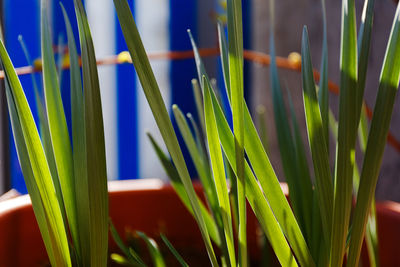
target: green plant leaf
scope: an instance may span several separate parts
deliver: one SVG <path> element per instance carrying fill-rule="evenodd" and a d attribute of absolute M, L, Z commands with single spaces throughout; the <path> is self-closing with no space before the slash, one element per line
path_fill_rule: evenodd
<path fill-rule="evenodd" d="M 321 0 L 322 7 L 323 21 L 323 40 L 321 61 L 320 72 L 320 78 L 318 96 L 319 103 L 320 107 L 320 111 L 323 125 L 323 129 L 328 152 L 329 154 L 329 100 L 328 77 L 328 56 L 327 33 L 327 26 L 326 9 L 325 0 Z"/>
<path fill-rule="evenodd" d="M 175 119 L 187 148 L 196 170 L 203 185 L 204 190 L 208 200 L 211 206 L 213 213 L 219 213 L 217 193 L 214 181 L 211 175 L 211 170 L 208 162 L 204 160 L 188 125 L 185 117 L 177 105 L 173 105 L 172 108 Z"/>
<path fill-rule="evenodd" d="M 231 210 L 228 193 L 228 188 L 226 182 L 224 166 L 220 142 L 219 141 L 215 117 L 210 95 L 210 84 L 205 80 L 205 76 L 203 76 L 204 92 L 204 105 L 206 129 L 208 145 L 210 152 L 211 165 L 217 194 L 218 201 L 222 218 L 224 232 L 228 250 L 228 257 L 230 262 L 230 266 L 236 266 L 235 250 L 233 234 Z"/>
<path fill-rule="evenodd" d="M 142 259 L 136 255 L 134 257 L 131 253 L 129 249 L 124 243 L 122 239 L 118 233 L 116 229 L 111 220 L 110 218 L 109 221 L 110 232 L 112 236 L 114 241 L 124 254 L 126 258 L 127 261 L 131 264 L 137 266 L 142 266 L 142 267 L 146 266 L 146 265 Z"/>
<path fill-rule="evenodd" d="M 28 153 L 21 126 L 14 101 L 12 97 L 12 94 L 7 82 L 5 83 L 6 89 L 6 94 L 12 129 L 18 157 L 24 177 L 25 182 L 32 204 L 35 215 L 50 261 L 53 265 L 55 264 L 54 253 L 52 249 L 52 245 L 48 229 L 49 225 L 47 220 L 42 200 L 41 201 L 40 193 L 36 185 L 34 176 Z"/>
<path fill-rule="evenodd" d="M 313 199 L 313 186 L 311 180 L 307 159 L 307 157 L 301 135 L 291 95 L 289 90 L 287 90 L 291 116 L 292 120 L 293 134 L 293 142 L 295 155 L 295 159 L 297 163 L 298 176 L 299 182 L 299 187 L 298 189 L 302 198 L 301 207 L 303 212 L 304 226 L 305 227 L 304 232 L 306 237 L 308 241 L 309 246 L 319 246 L 316 244 L 311 244 L 311 237 L 314 233 L 312 229 L 312 225 Z"/>
<path fill-rule="evenodd" d="M 285 196 L 282 191 L 278 180 L 253 123 L 251 117 L 249 110 L 244 102 L 245 109 L 244 114 L 245 130 L 244 134 L 245 140 L 245 146 L 246 152 L 252 167 L 258 179 L 270 206 L 285 235 L 289 241 L 301 265 L 308 266 L 314 266 L 314 263 L 306 243 L 296 219 L 291 209 Z M 213 91 L 211 91 L 211 95 L 213 103 L 221 143 L 228 158 L 233 155 L 228 154 L 227 150 L 231 144 L 234 150 L 233 136 L 228 123 L 225 118 L 221 107 Z M 193 39 L 191 38 L 198 73 L 200 78 L 207 75 L 196 45 Z M 251 198 L 256 201 L 255 205 L 263 205 L 257 202 L 263 200 L 260 198 Z M 226 142 L 224 140 L 232 140 L 232 143 Z M 248 173 L 247 167 L 245 167 L 245 173 Z M 248 200 L 250 195 L 246 193 Z M 232 158 L 229 160 L 231 163 Z"/>
<path fill-rule="evenodd" d="M 326 245 L 330 243 L 333 205 L 333 188 L 329 163 L 329 155 L 327 149 L 325 131 L 317 98 L 310 52 L 307 28 L 304 26 L 302 41 L 302 55 L 301 59 L 302 63 L 302 73 L 303 95 L 309 143 L 311 149 L 316 183 L 316 187 L 320 209 Z"/>
<path fill-rule="evenodd" d="M 289 187 L 291 203 L 293 210 L 301 229 L 304 231 L 307 229 L 306 223 L 307 219 L 303 217 L 308 213 L 303 208 L 308 209 L 309 202 L 301 196 L 306 195 L 306 192 L 301 192 L 304 186 L 298 177 L 299 171 L 299 162 L 296 161 L 295 148 L 294 139 L 292 135 L 284 100 L 277 67 L 276 62 L 274 34 L 274 17 L 273 15 L 274 9 L 271 5 L 270 10 L 270 22 L 271 26 L 270 37 L 270 54 L 271 58 L 270 71 L 270 83 L 272 98 L 274 113 L 275 124 L 277 135 L 282 165 L 287 183 Z M 273 3 L 274 1 L 269 2 Z"/>
<path fill-rule="evenodd" d="M 195 218 L 197 222 L 209 256 L 214 267 L 218 265 L 206 226 L 201 212 L 199 203 L 194 190 L 180 147 L 167 111 L 148 59 L 140 37 L 129 6 L 126 0 L 114 0 L 114 3 L 125 40 L 144 92 L 164 141 L 175 165 L 188 196 L 194 212 Z"/>
<path fill-rule="evenodd" d="M 153 263 L 155 267 L 165 267 L 166 265 L 164 261 L 163 257 L 159 249 L 157 244 L 154 239 L 148 237 L 145 233 L 139 231 L 135 232 L 144 240 L 150 253 Z"/>
<path fill-rule="evenodd" d="M 355 158 L 355 144 L 358 125 L 356 106 L 357 100 L 357 41 L 356 30 L 355 5 L 354 0 L 342 0 L 342 12 L 340 66 L 341 75 L 340 82 L 339 111 L 338 138 L 337 145 L 334 186 L 334 200 L 331 237 L 330 260 L 331 266 L 337 266 L 342 265 L 345 252 L 345 245 L 348 232 L 352 201 L 352 186 L 353 170 Z"/>
<path fill-rule="evenodd" d="M 196 107 L 197 111 L 198 119 L 199 119 L 202 131 L 202 133 L 205 137 L 205 123 L 203 105 L 203 100 L 201 90 L 198 82 L 196 79 L 192 79 L 192 87 L 195 100 Z"/>
<path fill-rule="evenodd" d="M 375 2 L 374 0 L 365 0 L 364 4 L 360 27 L 358 37 L 358 67 L 357 90 L 357 105 L 356 107 L 357 115 L 356 119 L 359 120 L 360 115 L 362 108 L 363 98 L 366 80 L 368 63 L 370 48 L 371 38 L 373 19 L 374 6 Z"/>
<path fill-rule="evenodd" d="M 77 207 L 74 183 L 74 177 L 72 157 L 72 152 L 67 124 L 59 86 L 58 76 L 53 51 L 52 41 L 47 15 L 47 1 L 43 0 L 41 3 L 41 43 L 43 71 L 43 80 L 46 108 L 49 127 L 51 139 L 57 171 L 63 197 L 69 227 L 72 236 L 73 242 L 76 246 L 79 259 L 80 253 L 77 217 Z"/>
<path fill-rule="evenodd" d="M 77 206 L 79 242 L 79 245 L 82 265 L 90 265 L 90 219 L 88 216 L 90 212 L 89 202 L 90 203 L 88 192 L 89 192 L 88 177 L 86 159 L 86 144 L 85 121 L 83 118 L 84 110 L 84 105 L 80 67 L 76 44 L 70 21 L 63 5 L 60 2 L 64 18 L 68 39 L 68 46 L 70 66 L 71 102 L 71 115 L 72 133 L 73 155 L 73 163 L 75 179 L 75 185 L 76 199 L 80 202 Z"/>
<path fill-rule="evenodd" d="M 226 88 L 228 97 L 230 100 L 231 96 L 231 92 L 229 66 L 229 61 L 228 46 L 226 38 L 224 31 L 224 28 L 221 22 L 218 22 L 218 34 L 219 38 L 220 56 L 221 58 L 223 75 Z"/>
<path fill-rule="evenodd" d="M 394 19 L 390 36 L 387 47 L 379 83 L 378 93 L 376 101 L 367 144 L 361 175 L 356 207 L 354 213 L 348 260 L 349 266 L 357 266 L 361 249 L 362 239 L 364 234 L 369 212 L 374 194 L 384 151 L 396 94 L 399 83 L 400 71 L 400 5 L 398 5 Z"/>
<path fill-rule="evenodd" d="M 42 142 L 51 173 L 58 200 L 60 204 L 63 217 L 65 223 L 66 223 L 66 219 L 64 203 L 61 190 L 60 182 L 58 176 L 57 170 L 51 138 L 50 133 L 48 121 L 46 113 L 45 106 L 40 95 L 39 88 L 36 78 L 34 73 L 31 73 L 31 77 L 32 83 L 34 89 L 36 109 L 38 114 L 39 120 L 39 128 Z M 18 38 L 28 64 L 28 65 L 33 66 L 33 63 L 25 43 L 21 34 Z"/>
<path fill-rule="evenodd" d="M 74 0 L 75 9 L 79 33 L 81 49 L 84 96 L 84 119 L 86 150 L 86 159 L 88 186 L 89 212 L 86 217 L 91 226 L 88 227 L 90 240 L 90 266 L 106 266 L 108 255 L 108 201 L 107 178 L 104 132 L 101 99 L 96 61 L 92 39 L 86 15 L 82 4 L 80 0 Z"/>
<path fill-rule="evenodd" d="M 239 220 L 238 238 L 239 260 L 239 264 L 244 267 L 248 265 L 246 223 L 246 207 L 245 190 L 244 167 L 244 106 L 243 102 L 244 96 L 243 67 L 243 40 L 242 17 L 242 0 L 227 0 L 227 17 L 228 15 L 227 25 L 229 38 L 228 47 L 228 56 L 230 87 L 232 111 L 232 115 L 235 143 L 237 187 L 238 210 Z"/>
<path fill-rule="evenodd" d="M 43 217 L 47 222 L 50 240 L 52 249 L 47 251 L 53 254 L 50 257 L 57 266 L 71 266 L 69 247 L 65 228 L 60 207 L 57 198 L 50 171 L 35 123 L 25 95 L 17 75 L 9 57 L 2 41 L 0 41 L 0 54 L 1 62 L 6 77 L 5 81 L 9 90 L 8 102 L 12 100 L 15 104 L 15 110 L 19 120 L 22 134 L 24 140 L 19 142 L 25 142 L 26 148 L 34 179 L 35 180 L 31 182 L 36 184 L 40 195 L 45 213 Z"/>
<path fill-rule="evenodd" d="M 189 267 L 189 266 L 184 260 L 182 257 L 174 247 L 168 239 L 164 234 L 162 234 L 160 235 L 163 241 L 168 248 L 178 261 L 181 265 L 183 267 Z"/>
<path fill-rule="evenodd" d="M 162 150 L 150 133 L 147 133 L 148 138 L 149 138 L 152 145 L 170 180 L 172 186 L 179 197 L 183 203 L 190 213 L 194 216 L 194 213 L 190 203 L 190 201 L 183 184 L 179 177 L 179 174 L 173 164 L 167 156 Z M 214 243 L 219 247 L 222 246 L 220 238 L 218 234 L 218 229 L 216 224 L 209 212 L 200 199 L 196 196 L 198 200 L 203 217 L 209 234 Z"/>

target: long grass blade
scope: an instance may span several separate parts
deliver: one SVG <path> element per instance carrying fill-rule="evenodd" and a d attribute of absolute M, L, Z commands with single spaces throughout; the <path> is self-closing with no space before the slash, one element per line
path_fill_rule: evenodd
<path fill-rule="evenodd" d="M 70 67 L 71 101 L 71 115 L 72 133 L 73 155 L 73 163 L 75 179 L 75 185 L 76 199 L 80 201 L 79 205 L 77 205 L 78 225 L 81 261 L 82 265 L 90 265 L 90 220 L 88 217 L 90 210 L 89 204 L 90 202 L 88 193 L 89 191 L 86 157 L 86 144 L 85 121 L 83 118 L 84 112 L 84 103 L 83 96 L 81 75 L 79 63 L 79 58 L 76 45 L 75 37 L 74 37 L 70 21 L 63 5 L 60 4 L 62 9 L 67 32 Z"/>
<path fill-rule="evenodd" d="M 295 159 L 297 163 L 298 176 L 299 182 L 300 187 L 298 189 L 303 197 L 302 203 L 302 210 L 304 213 L 303 217 L 305 225 L 304 233 L 308 241 L 309 246 L 318 246 L 315 244 L 311 244 L 311 238 L 314 233 L 312 229 L 313 195 L 313 187 L 310 174 L 307 160 L 307 156 L 305 151 L 303 141 L 301 135 L 300 130 L 290 92 L 291 91 L 287 90 L 292 121 L 293 133 L 293 140 Z"/>
<path fill-rule="evenodd" d="M 189 198 L 185 190 L 185 188 L 174 165 L 167 156 L 161 149 L 151 134 L 147 133 L 149 139 L 160 161 L 170 180 L 172 186 L 184 205 L 194 217 L 194 214 Z M 203 217 L 209 234 L 212 240 L 218 247 L 222 246 L 220 238 L 218 234 L 218 229 L 216 224 L 209 212 L 200 199 L 196 196 L 198 200 Z"/>
<path fill-rule="evenodd" d="M 39 127 L 41 138 L 46 156 L 52 176 L 53 181 L 59 203 L 60 203 L 61 209 L 63 215 L 64 223 L 66 223 L 66 219 L 64 201 L 62 195 L 60 182 L 58 176 L 57 170 L 51 138 L 49 126 L 44 103 L 43 103 L 36 78 L 34 73 L 31 73 L 31 77 L 32 83 L 34 90 L 36 109 L 38 114 L 39 120 Z M 18 38 L 27 61 L 28 65 L 33 66 L 33 62 L 31 58 L 25 43 L 21 34 Z"/>
<path fill-rule="evenodd" d="M 223 75 L 228 97 L 231 98 L 230 74 L 229 71 L 229 59 L 228 46 L 226 38 L 224 31 L 224 28 L 221 22 L 218 22 L 218 34 L 219 38 L 220 56 L 222 64 L 223 68 L 222 66 Z"/>
<path fill-rule="evenodd" d="M 248 265 L 247 250 L 246 219 L 245 179 L 244 178 L 244 109 L 243 101 L 244 97 L 243 66 L 243 40 L 242 17 L 242 0 L 227 0 L 228 18 L 227 24 L 229 38 L 228 47 L 228 54 L 229 74 L 231 94 L 232 115 L 235 143 L 237 186 L 238 211 L 239 219 L 238 241 L 239 255 L 239 264 L 244 267 Z"/>
<path fill-rule="evenodd" d="M 316 183 L 316 187 L 320 209 L 326 245 L 330 243 L 333 205 L 333 188 L 330 171 L 329 161 L 329 157 L 327 149 L 325 131 L 317 98 L 310 52 L 307 28 L 305 26 L 303 30 L 302 47 L 302 55 L 301 59 L 302 63 L 302 72 L 303 94 L 309 144 L 311 149 Z"/>
<path fill-rule="evenodd" d="M 93 43 L 86 15 L 82 4 L 80 0 L 74 0 L 75 9 L 77 20 L 81 49 L 84 96 L 84 107 L 86 150 L 86 159 L 88 186 L 89 212 L 85 217 L 90 223 L 89 229 L 90 243 L 90 266 L 106 266 L 108 255 L 108 199 L 106 159 L 103 121 L 101 99 L 97 69 Z"/>
<path fill-rule="evenodd" d="M 327 33 L 327 28 L 326 7 L 325 0 L 321 0 L 322 7 L 323 21 L 323 40 L 321 61 L 320 72 L 320 78 L 318 96 L 322 121 L 323 125 L 323 129 L 328 153 L 329 151 L 329 100 L 328 77 L 328 56 Z"/>
<path fill-rule="evenodd" d="M 357 115 L 356 119 L 359 120 L 362 108 L 363 98 L 366 80 L 369 55 L 370 49 L 372 29 L 373 19 L 373 12 L 375 0 L 365 0 L 364 4 L 359 33 L 358 38 L 358 67 L 357 90 L 357 103 L 356 110 L 358 114 Z"/>
<path fill-rule="evenodd" d="M 155 267 L 165 267 L 166 265 L 163 257 L 161 253 L 157 244 L 154 239 L 148 237 L 145 233 L 138 231 L 137 232 L 138 236 L 142 238 L 145 242 L 150 254 L 152 260 Z"/>
<path fill-rule="evenodd" d="M 67 124 L 59 86 L 58 76 L 53 51 L 52 41 L 47 15 L 47 1 L 43 0 L 41 3 L 41 43 L 43 63 L 43 81 L 48 122 L 50 131 L 51 141 L 53 148 L 56 165 L 68 221 L 68 225 L 72 235 L 73 243 L 76 244 L 78 259 L 80 255 L 80 245 L 78 232 L 77 213 L 76 207 L 77 207 L 74 183 L 74 177 L 72 157 L 72 152 Z"/>
<path fill-rule="evenodd" d="M 218 199 L 219 207 L 220 207 L 225 237 L 227 244 L 230 266 L 236 266 L 235 250 L 233 234 L 231 210 L 228 193 L 228 188 L 226 182 L 224 166 L 221 148 L 219 140 L 215 117 L 210 94 L 210 84 L 205 80 L 205 76 L 203 76 L 204 92 L 204 105 L 206 129 L 208 145 L 210 152 L 211 165 Z"/>
<path fill-rule="evenodd" d="M 18 158 L 20 163 L 29 195 L 31 199 L 32 205 L 35 215 L 50 261 L 51 264 L 55 264 L 54 254 L 50 237 L 48 229 L 49 226 L 47 221 L 45 212 L 42 200 L 41 201 L 40 193 L 36 185 L 32 168 L 29 158 L 29 156 L 24 138 L 23 133 L 17 112 L 16 108 L 8 83 L 6 83 L 6 94 L 12 129 L 17 151 Z"/>
<path fill-rule="evenodd" d="M 178 172 L 187 193 L 194 212 L 195 218 L 197 222 L 209 256 L 213 266 L 218 265 L 214 251 L 209 236 L 192 183 L 175 133 L 163 100 L 148 59 L 140 37 L 129 6 L 126 0 L 114 0 L 114 4 L 116 8 L 121 27 L 137 73 L 147 99 L 161 134 Z"/>
<path fill-rule="evenodd" d="M 399 84 L 400 72 L 400 5 L 398 5 L 395 16 L 383 64 L 375 107 L 370 129 L 361 175 L 356 207 L 354 213 L 348 260 L 349 266 L 357 266 L 361 249 L 362 239 L 364 234 L 369 212 L 374 194 L 381 164 L 392 113 L 395 98 Z"/>
<path fill-rule="evenodd" d="M 164 234 L 162 234 L 160 235 L 163 241 L 168 248 L 178 261 L 182 267 L 189 267 L 189 266 L 178 252 L 171 243 L 168 239 Z"/>
<path fill-rule="evenodd" d="M 284 225 L 279 225 L 255 177 L 247 161 L 245 164 L 245 169 L 246 189 L 247 187 L 246 195 L 249 202 L 262 228 L 277 256 L 282 266 L 297 266 L 297 265 L 289 246 L 283 234 L 281 227 Z M 218 127 L 218 132 L 219 138 L 227 159 L 232 167 L 232 169 L 235 173 L 236 168 L 234 141 L 234 137 L 225 118 L 220 116 L 222 114 L 222 110 L 217 102 L 215 95 L 211 94 L 213 106 L 216 118 L 216 122 Z"/>
<path fill-rule="evenodd" d="M 134 257 L 131 253 L 129 249 L 124 243 L 122 239 L 116 229 L 111 220 L 111 218 L 109 222 L 110 226 L 110 232 L 113 238 L 113 239 L 119 248 L 124 254 L 128 262 L 133 265 L 145 267 L 146 265 L 143 260 L 139 257 Z"/>
<path fill-rule="evenodd" d="M 339 111 L 339 117 L 337 149 L 336 158 L 334 196 L 334 206 L 331 237 L 330 262 L 331 266 L 342 266 L 345 251 L 345 245 L 348 232 L 352 201 L 352 186 L 353 170 L 355 158 L 355 144 L 358 126 L 356 106 L 357 100 L 357 41 L 356 30 L 355 7 L 354 0 L 342 0 L 342 12 L 340 66 L 341 75 L 340 82 Z"/>
<path fill-rule="evenodd" d="M 258 180 L 278 222 L 279 222 L 285 235 L 288 239 L 301 265 L 308 266 L 314 266 L 314 262 L 308 249 L 307 244 L 291 208 L 290 207 L 286 198 L 282 191 L 278 180 L 253 123 L 251 117 L 248 107 L 244 102 L 245 109 L 244 114 L 245 130 L 244 134 L 245 140 L 245 149 Z M 227 138 L 230 140 L 232 133 L 225 117 L 222 109 L 213 91 L 211 93 L 220 139 L 227 157 L 233 156 L 235 154 L 229 155 L 226 150 L 229 143 L 222 143 Z M 193 39 L 191 38 L 198 73 L 200 78 L 207 75 L 196 45 Z M 251 198 L 255 201 L 261 200 L 257 198 Z M 247 176 L 247 167 L 244 168 Z M 250 194 L 246 194 L 248 199 Z M 230 158 L 230 163 L 233 158 Z M 233 140 L 231 144 L 233 147 Z"/>
<path fill-rule="evenodd" d="M 33 176 L 42 200 L 43 206 L 45 212 L 44 217 L 48 224 L 49 238 L 51 242 L 53 257 L 55 265 L 60 266 L 71 266 L 70 255 L 66 231 L 62 217 L 62 215 L 55 191 L 52 179 L 51 174 L 35 123 L 29 106 L 17 75 L 9 57 L 2 41 L 0 41 L 0 56 L 2 65 L 5 73 L 7 86 L 11 90 L 8 98 L 13 100 L 15 104 L 15 109 L 19 119 L 24 140 L 26 144 L 26 148 L 30 163 L 32 168 Z"/>
<path fill-rule="evenodd" d="M 203 106 L 203 102 L 201 90 L 198 82 L 196 79 L 192 79 L 192 87 L 195 100 L 196 107 L 198 118 L 199 119 L 202 132 L 202 133 L 205 137 L 205 123 Z"/>
<path fill-rule="evenodd" d="M 181 134 L 186 145 L 188 149 L 190 155 L 203 186 L 205 193 L 213 211 L 219 213 L 218 206 L 218 199 L 214 181 L 211 175 L 211 170 L 208 162 L 204 160 L 201 153 L 198 148 L 198 147 L 185 118 L 182 112 L 176 104 L 172 106 L 173 113 Z"/>
<path fill-rule="evenodd" d="M 275 1 L 271 1 L 270 14 L 270 22 L 271 26 L 270 37 L 270 53 L 271 57 L 270 74 L 270 84 L 271 88 L 275 122 L 281 159 L 286 180 L 288 184 L 290 193 L 290 197 L 293 210 L 301 229 L 305 232 L 308 226 L 306 225 L 307 218 L 303 218 L 308 212 L 302 208 L 309 209 L 310 207 L 302 196 L 306 195 L 306 192 L 302 192 L 302 181 L 298 179 L 299 167 L 298 161 L 296 161 L 295 148 L 294 139 L 292 135 L 284 100 L 277 67 L 276 62 L 274 32 L 274 15 L 273 17 L 274 8 L 272 4 Z"/>

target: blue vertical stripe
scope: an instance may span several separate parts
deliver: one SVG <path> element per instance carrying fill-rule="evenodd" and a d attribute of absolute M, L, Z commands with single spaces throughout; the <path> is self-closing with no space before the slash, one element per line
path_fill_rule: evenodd
<path fill-rule="evenodd" d="M 170 36 L 170 50 L 177 51 L 191 50 L 192 49 L 189 38 L 187 33 L 187 29 L 191 29 L 193 36 L 196 37 L 197 27 L 197 10 L 196 1 L 178 0 L 170 0 L 170 20 L 169 24 Z M 171 98 L 171 104 L 177 104 L 185 114 L 189 112 L 197 115 L 195 106 L 193 93 L 191 87 L 191 79 L 197 78 L 197 74 L 194 59 L 189 59 L 187 60 L 179 60 L 171 61 L 170 66 Z M 182 149 L 185 158 L 189 159 L 190 157 L 182 138 L 179 134 L 178 139 Z M 191 175 L 194 175 L 194 167 L 191 160 L 186 161 Z M 179 132 L 178 128 L 174 120 L 173 122 L 176 132 Z"/>
<path fill-rule="evenodd" d="M 32 58 L 37 58 L 40 54 L 40 40 L 39 36 L 40 31 L 39 20 L 39 1 L 11 0 L 5 0 L 4 3 L 5 37 L 6 46 L 15 67 L 27 66 L 26 60 L 18 40 L 18 35 L 22 34 Z M 10 126 L 10 158 L 11 170 L 11 186 L 23 194 L 27 192 L 19 164 L 11 129 Z M 37 121 L 37 113 L 35 109 L 34 96 L 33 88 L 31 79 L 29 75 L 20 77 L 21 82 L 30 105 L 36 121 Z"/>
<path fill-rule="evenodd" d="M 118 131 L 119 179 L 131 179 L 138 178 L 138 138 L 137 127 L 138 121 L 137 117 L 136 90 L 136 76 L 132 64 L 117 65 L 117 95 Z M 117 18 L 116 20 L 116 43 L 117 53 L 128 50 Z M 129 1 L 130 7 L 134 15 L 134 1 Z"/>

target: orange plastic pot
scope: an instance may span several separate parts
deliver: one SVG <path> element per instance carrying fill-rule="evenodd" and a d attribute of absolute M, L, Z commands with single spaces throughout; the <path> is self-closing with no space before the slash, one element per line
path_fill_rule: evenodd
<path fill-rule="evenodd" d="M 153 237 L 157 238 L 161 232 L 165 234 L 177 249 L 188 255 L 194 255 L 185 258 L 191 266 L 200 266 L 208 262 L 207 255 L 195 222 L 170 186 L 164 184 L 159 180 L 150 180 L 120 181 L 109 183 L 110 193 L 110 215 L 119 233 L 123 234 L 128 229 L 142 231 Z M 42 266 L 48 262 L 46 252 L 37 226 L 29 198 L 27 195 L 0 202 L 0 267 L 29 266 Z M 377 203 L 378 224 L 381 266 L 400 266 L 400 259 L 398 243 L 400 239 L 400 204 L 391 202 Z M 260 252 L 257 239 L 260 233 L 257 227 L 257 222 L 252 212 L 248 212 L 248 244 L 251 257 L 256 260 L 260 257 Z M 110 239 L 110 251 L 117 250 L 115 243 Z M 195 184 L 196 191 L 201 195 L 201 188 L 199 184 Z"/>

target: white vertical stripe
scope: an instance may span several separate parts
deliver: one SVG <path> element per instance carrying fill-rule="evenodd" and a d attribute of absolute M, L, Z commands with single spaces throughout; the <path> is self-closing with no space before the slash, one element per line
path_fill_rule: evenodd
<path fill-rule="evenodd" d="M 136 20 L 146 52 L 163 51 L 169 50 L 169 32 L 168 27 L 169 23 L 169 1 L 165 0 L 135 0 L 135 10 Z M 159 178 L 166 179 L 166 175 L 154 152 L 146 135 L 146 131 L 150 132 L 160 144 L 164 143 L 159 132 L 139 82 L 137 82 L 138 124 L 139 157 L 139 174 L 141 178 Z M 162 61 L 152 61 L 151 65 L 153 69 L 163 97 L 168 109 L 170 108 L 170 91 L 169 68 L 169 62 L 164 60 Z"/>
<path fill-rule="evenodd" d="M 105 134 L 106 153 L 107 163 L 107 172 L 109 180 L 118 178 L 118 153 L 117 130 L 116 81 L 116 71 L 115 66 L 103 66 L 99 68 L 99 77 L 101 94 L 103 111 L 103 115 Z M 115 18 L 113 2 L 109 0 L 86 0 L 86 8 L 94 44 L 97 58 L 112 55 L 116 53 L 115 42 Z"/>

